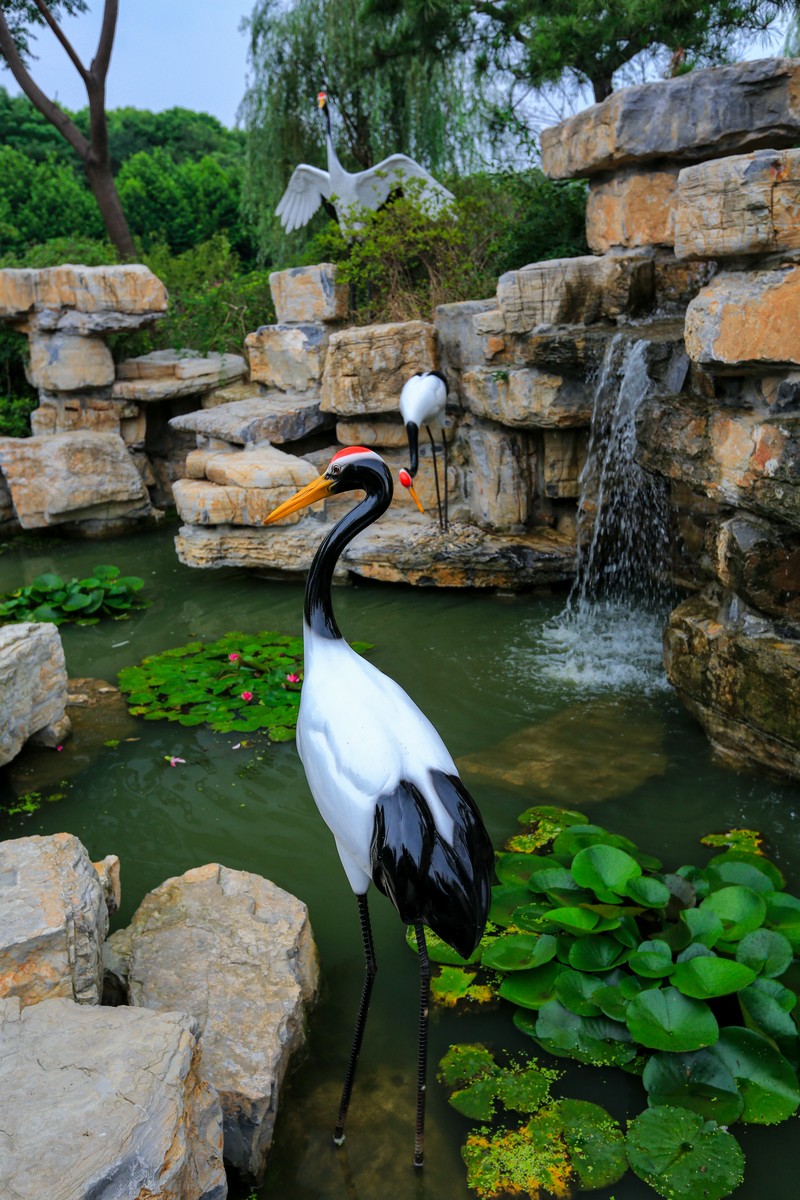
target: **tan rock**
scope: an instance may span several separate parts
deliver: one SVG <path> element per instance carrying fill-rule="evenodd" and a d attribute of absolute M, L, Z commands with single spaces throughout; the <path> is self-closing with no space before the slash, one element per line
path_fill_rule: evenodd
<path fill-rule="evenodd" d="M 0 997 L 18 997 L 23 1007 L 60 995 L 81 1004 L 99 1004 L 102 996 L 102 946 L 108 930 L 108 914 L 101 883 L 84 847 L 74 835 L 63 833 L 45 837 L 34 836 L 0 842 L 0 909 L 3 917 L 0 927 Z"/>
<path fill-rule="evenodd" d="M 39 269 L 29 268 L 0 270 L 0 317 L 11 319 L 23 317 L 34 309 L 74 309 L 81 313 L 94 314 L 104 312 L 148 315 L 165 312 L 167 307 L 167 292 L 160 280 L 144 265 L 87 267 L 66 264 L 58 267 Z"/>
<path fill-rule="evenodd" d="M 121 438 L 114 434 L 79 431 L 22 439 L 0 438 L 0 467 L 7 481 L 19 521 L 24 529 L 91 520 L 136 519 L 149 515 L 150 505 L 148 494 Z"/>
<path fill-rule="evenodd" d="M 535 368 L 527 368 L 506 370 L 481 367 L 465 371 L 461 377 L 460 394 L 465 408 L 479 417 L 497 421 L 507 426 L 521 428 L 587 426 L 591 419 L 591 394 L 583 382 Z"/>
<path fill-rule="evenodd" d="M 632 248 L 650 246 L 672 246 L 674 239 L 673 225 L 675 217 L 678 167 L 649 171 L 627 170 L 590 182 L 586 216 L 586 233 L 589 246 L 593 252 L 603 254 L 612 248 Z"/>
<path fill-rule="evenodd" d="M 95 399 L 90 395 L 66 396 L 45 396 L 38 408 L 31 415 L 31 428 L 34 435 L 85 430 L 123 435 L 121 416 L 124 406 L 116 402 Z M 144 438 L 144 417 L 138 430 L 138 421 L 129 421 L 125 423 L 129 433 L 135 426 L 139 441 Z"/>
<path fill-rule="evenodd" d="M 188 1011 L 202 1029 L 203 1071 L 219 1095 L 223 1108 L 225 1158 L 241 1172 L 257 1180 L 263 1176 L 284 1080 L 292 1058 L 305 1043 L 305 1014 L 315 999 L 318 986 L 317 954 L 305 904 L 260 876 L 210 863 L 167 881 L 145 897 L 128 928 L 113 936 L 110 943 L 129 961 L 128 988 L 132 1005 L 162 1012 Z"/>
<path fill-rule="evenodd" d="M 302 458 L 283 452 L 267 443 L 231 453 L 208 454 L 205 464 L 205 477 L 214 483 L 249 489 L 268 489 L 291 487 L 297 490 L 316 478 L 317 472 Z"/>
<path fill-rule="evenodd" d="M 723 605 L 705 593 L 682 602 L 671 614 L 664 633 L 664 659 L 668 678 L 690 712 L 703 725 L 718 757 L 733 767 L 756 767 L 800 779 L 800 657 L 797 641 L 787 639 L 780 627 L 764 618 L 756 618 L 740 611 L 735 602 Z"/>
<path fill-rule="evenodd" d="M 30 336 L 30 380 L 33 386 L 49 392 L 68 392 L 94 387 L 109 387 L 114 381 L 114 365 L 111 353 L 102 338 L 69 335 L 58 332 L 52 334 L 38 333 Z"/>
<path fill-rule="evenodd" d="M 337 442 L 345 446 L 362 445 L 360 446 L 397 449 L 407 445 L 407 436 L 398 411 L 398 416 L 393 418 L 366 420 L 345 420 L 337 421 L 335 429 Z"/>
<path fill-rule="evenodd" d="M 722 67 L 695 70 L 676 78 L 616 90 L 609 98 L 540 133 L 543 171 L 552 178 L 574 178 L 664 158 L 686 162 L 703 161 L 711 157 L 743 152 L 766 145 L 775 148 L 795 145 L 800 131 L 800 63 L 793 59 L 771 58 Z"/>
<path fill-rule="evenodd" d="M 496 308 L 496 297 L 491 299 L 460 302 L 437 306 L 435 314 L 435 325 L 442 370 L 448 379 L 471 366 L 485 362 L 490 356 L 487 352 L 487 334 L 481 332 L 486 324 L 493 325 L 488 334 L 502 333 L 505 327 L 502 315 Z"/>
<path fill-rule="evenodd" d="M 291 498 L 298 489 L 296 485 L 256 486 L 251 487 L 218 485 L 207 480 L 179 479 L 173 483 L 173 496 L 180 518 L 189 525 L 247 525 L 259 527 L 263 526 L 266 518 L 278 505 Z M 302 512 L 285 517 L 279 524 L 293 524 L 302 518 Z M 313 508 L 321 512 L 324 501 Z M 316 477 L 314 471 L 309 467 L 312 478 Z"/>
<path fill-rule="evenodd" d="M 334 322 L 347 320 L 349 305 L 348 285 L 336 283 L 336 264 L 322 263 L 312 266 L 298 267 L 270 274 L 270 288 L 278 323 Z"/>
<path fill-rule="evenodd" d="M 586 459 L 588 431 L 548 429 L 543 431 L 542 442 L 541 464 L 543 492 L 546 497 L 555 499 L 576 498 L 580 497 L 580 478 Z"/>
<path fill-rule="evenodd" d="M 517 531 L 525 526 L 531 513 L 535 464 L 535 453 L 531 443 L 525 435 L 491 429 L 471 429 L 467 433 L 470 467 L 466 477 L 470 510 L 473 519 L 481 526 L 499 532 Z"/>
<path fill-rule="evenodd" d="M 0 725 L 0 766 L 11 761 L 30 737 L 38 732 L 47 730 L 64 721 L 67 695 L 67 680 L 63 648 L 57 626 L 46 622 L 25 622 L 0 626 L 0 695 L 2 699 L 3 719 Z"/>
<path fill-rule="evenodd" d="M 211 392 L 204 394 L 201 401 L 203 408 L 210 408 L 225 404 L 253 398 L 262 394 L 260 385 L 244 379 L 218 388 Z"/>
<path fill-rule="evenodd" d="M 334 333 L 330 339 L 321 392 L 321 410 L 344 417 L 394 413 L 398 410 L 400 393 L 405 382 L 417 371 L 437 369 L 435 327 L 423 321 L 408 322 L 352 328 Z"/>
<path fill-rule="evenodd" d="M 709 258 L 800 249 L 800 150 L 760 150 L 747 155 L 739 155 L 686 168 L 679 174 L 675 229 L 675 252 L 678 257 Z"/>
<path fill-rule="evenodd" d="M 753 608 L 780 621 L 800 621 L 800 533 L 741 512 L 714 523 L 709 529 L 706 542 L 715 574 L 723 585 Z"/>
<path fill-rule="evenodd" d="M 498 304 L 503 313 L 506 331 L 510 333 L 524 333 L 542 326 L 561 324 L 587 324 L 624 315 L 635 315 L 647 307 L 653 299 L 653 261 L 639 254 L 621 254 L 612 256 L 588 256 L 544 261 L 507 273 L 499 277 L 497 291 Z"/>
<path fill-rule="evenodd" d="M 722 373 L 739 373 L 746 370 L 800 366 L 800 266 L 753 272 L 726 272 L 716 276 L 689 305 L 686 316 L 686 349 L 691 359 L 706 370 Z"/>
<path fill-rule="evenodd" d="M 202 438 L 217 442 L 221 449 L 226 442 L 240 446 L 266 442 L 281 444 L 298 440 L 333 425 L 332 419 L 322 412 L 318 396 L 313 393 L 295 394 L 267 390 L 248 398 L 172 418 L 169 423 L 173 429 L 195 433 Z"/>
<path fill-rule="evenodd" d="M 181 526 L 175 538 L 175 548 L 179 560 L 186 565 L 203 569 L 229 567 L 253 568 L 261 572 L 284 578 L 304 579 L 316 551 L 324 536 L 332 527 L 332 523 L 316 517 L 303 516 L 296 524 L 277 525 L 262 529 L 245 526 Z M 340 582 L 347 578 L 347 570 L 340 563 L 334 576 Z"/>
<path fill-rule="evenodd" d="M 249 360 L 251 380 L 282 391 L 301 393 L 317 388 L 322 378 L 330 330 L 323 324 L 305 324 L 301 325 L 277 325 L 263 326 L 246 336 L 245 345 Z"/>
<path fill-rule="evenodd" d="M 118 368 L 112 394 L 115 399 L 140 402 L 156 402 L 191 395 L 203 396 L 218 389 L 224 383 L 241 379 L 247 374 L 247 364 L 243 356 L 231 354 L 191 355 L 186 352 L 167 349 L 124 361 Z"/>

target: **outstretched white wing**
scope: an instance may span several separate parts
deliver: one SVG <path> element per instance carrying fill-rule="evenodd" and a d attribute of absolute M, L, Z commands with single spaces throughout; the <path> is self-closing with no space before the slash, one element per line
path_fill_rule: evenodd
<path fill-rule="evenodd" d="M 454 199 L 453 195 L 433 178 L 427 170 L 405 154 L 398 153 L 390 156 L 375 166 L 354 176 L 354 186 L 358 204 L 374 211 L 387 201 L 391 193 L 410 180 L 421 180 L 420 198 L 433 212 Z"/>
<path fill-rule="evenodd" d="M 316 212 L 324 199 L 330 199 L 331 190 L 328 172 L 302 163 L 295 168 L 288 185 L 275 211 L 287 233 L 304 226 Z"/>

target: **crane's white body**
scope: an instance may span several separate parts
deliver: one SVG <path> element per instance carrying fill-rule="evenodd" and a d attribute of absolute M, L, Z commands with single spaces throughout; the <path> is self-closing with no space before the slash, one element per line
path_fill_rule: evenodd
<path fill-rule="evenodd" d="M 377 210 L 386 202 L 391 193 L 410 180 L 420 180 L 420 201 L 434 212 L 453 199 L 452 194 L 434 179 L 426 169 L 406 155 L 399 153 L 391 155 L 376 165 L 357 173 L 347 172 L 339 161 L 332 141 L 329 120 L 326 134 L 328 171 L 305 164 L 296 167 L 275 212 L 288 234 L 308 223 L 325 199 L 335 207 L 340 226 L 351 232 L 361 227 L 357 215 L 360 209 Z"/>
<path fill-rule="evenodd" d="M 458 775 L 453 759 L 433 725 L 397 683 L 351 649 L 345 641 L 317 635 L 306 625 L 304 632 L 304 677 L 297 728 L 297 746 L 315 803 L 333 835 L 345 873 L 355 894 L 365 894 L 371 881 L 370 848 L 374 829 L 376 798 L 393 792 L 402 779 L 414 784 L 424 796 L 440 836 L 450 843 L 454 825 L 430 783 L 430 770 Z"/>
<path fill-rule="evenodd" d="M 447 394 L 447 388 L 444 382 L 439 376 L 429 372 L 425 372 L 412 376 L 403 387 L 400 398 L 400 410 L 404 425 L 413 422 L 420 429 L 426 426 L 443 428 Z"/>

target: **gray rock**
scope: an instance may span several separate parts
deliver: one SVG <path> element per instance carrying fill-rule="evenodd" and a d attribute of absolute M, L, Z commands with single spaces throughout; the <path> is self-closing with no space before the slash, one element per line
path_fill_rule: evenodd
<path fill-rule="evenodd" d="M 652 303 L 654 292 L 653 260 L 640 252 L 612 255 L 565 258 L 530 264 L 518 270 L 504 273 L 498 280 L 497 299 L 508 333 L 525 333 L 543 326 L 563 324 L 588 324 L 625 315 L 634 316 L 646 310 Z"/>
<path fill-rule="evenodd" d="M 246 336 L 245 345 L 249 358 L 251 379 L 272 388 L 294 393 L 318 389 L 323 374 L 330 331 L 328 327 L 320 322 L 293 325 L 277 325 L 263 326 Z"/>
<path fill-rule="evenodd" d="M 282 444 L 300 439 L 318 430 L 331 426 L 333 418 L 320 412 L 320 402 L 317 396 L 301 396 L 275 391 L 269 391 L 257 396 L 172 418 L 170 425 L 175 429 L 193 432 L 201 436 L 239 445 L 268 441 L 274 444 Z"/>
<path fill-rule="evenodd" d="M 796 145 L 800 131 L 800 64 L 797 59 L 771 58 L 723 67 L 695 70 L 678 78 L 621 89 L 600 104 L 594 105 L 540 134 L 543 170 L 552 178 L 573 178 L 664 158 L 693 163 L 763 147 L 777 148 Z"/>
<path fill-rule="evenodd" d="M 220 1096 L 223 1110 L 225 1158 L 245 1174 L 260 1180 L 265 1168 L 283 1081 L 291 1059 L 305 1042 L 304 1015 L 316 996 L 318 976 L 316 951 L 305 905 L 270 882 L 254 874 L 209 864 L 167 881 L 144 898 L 130 926 L 109 939 L 115 953 L 129 962 L 128 985 L 131 1004 L 164 1012 L 179 1008 L 192 1014 L 202 1032 L 203 1071 Z"/>
<path fill-rule="evenodd" d="M 3 716 L 0 726 L 0 766 L 11 761 L 17 755 L 28 738 L 41 731 L 63 727 L 67 697 L 67 678 L 62 644 L 56 625 L 44 622 L 25 622 L 0 627 L 0 700 Z"/>
<path fill-rule="evenodd" d="M 437 335 L 442 372 L 447 376 L 453 373 L 459 373 L 474 365 L 483 363 L 486 359 L 486 335 L 476 329 L 476 318 L 496 309 L 496 297 L 484 300 L 475 300 L 441 305 L 436 308 L 434 323 Z"/>
<path fill-rule="evenodd" d="M 102 946 L 108 929 L 108 910 L 101 881 L 83 845 L 74 835 L 63 833 L 45 837 L 35 836 L 0 842 L 0 997 L 17 997 L 23 1005 L 32 1005 L 53 997 L 64 997 L 82 1004 L 99 1004 L 102 993 Z"/>
<path fill-rule="evenodd" d="M 67 999 L 51 999 L 22 1010 L 18 999 L 0 1000 L 0 1090 L 3 1112 L 0 1136 L 0 1194 L 6 1200 L 173 1200 L 224 1200 L 228 1192 L 222 1162 L 222 1121 L 218 1098 L 203 1078 L 196 1025 L 183 1013 L 158 1014 L 139 1009 L 78 1006 Z"/>

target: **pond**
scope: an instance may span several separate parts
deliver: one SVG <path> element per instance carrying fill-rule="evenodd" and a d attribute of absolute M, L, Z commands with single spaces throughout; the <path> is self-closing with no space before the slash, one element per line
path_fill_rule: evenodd
<path fill-rule="evenodd" d="M 123 905 L 112 926 L 126 925 L 144 895 L 168 877 L 211 861 L 264 875 L 307 902 L 322 964 L 323 995 L 312 1016 L 309 1053 L 289 1082 L 262 1195 L 291 1200 L 468 1199 L 460 1148 L 470 1124 L 449 1108 L 442 1088 L 430 1078 L 425 1172 L 414 1174 L 412 1164 L 418 970 L 392 906 L 375 894 L 372 907 L 379 970 L 343 1152 L 334 1151 L 330 1139 L 360 986 L 362 958 L 357 912 L 329 834 L 316 814 L 293 743 L 271 745 L 255 737 L 132 719 L 104 736 L 120 743 L 83 752 L 76 743 L 26 756 L 0 778 L 0 788 L 63 793 L 30 816 L 0 817 L 0 838 L 68 831 L 80 837 L 94 860 L 115 852 L 122 861 Z M 464 772 L 497 847 L 515 831 L 517 815 L 532 803 L 555 803 L 584 810 L 590 819 L 627 835 L 670 867 L 711 857 L 698 838 L 709 832 L 744 826 L 763 831 L 768 852 L 784 870 L 789 891 L 800 892 L 800 808 L 797 788 L 715 765 L 704 735 L 670 692 L 659 666 L 657 629 L 640 624 L 578 630 L 557 620 L 564 598 L 510 597 L 360 584 L 335 591 L 337 617 L 345 636 L 375 643 L 370 658 L 400 683 L 432 718 Z M 154 652 L 195 639 L 214 639 L 229 630 L 301 632 L 302 588 L 232 570 L 198 573 L 176 562 L 170 528 L 102 543 L 14 543 L 0 558 L 0 591 L 6 591 L 46 570 L 84 577 L 96 563 L 115 563 L 125 574 L 143 575 L 152 606 L 124 622 L 104 622 L 92 628 L 61 627 L 69 677 L 91 676 L 115 682 L 118 670 Z M 771 1196 L 795 1195 L 794 1120 L 776 1128 L 736 1127 L 748 1161 L 740 1200 L 761 1200 L 767 1178 Z M 524 1054 L 537 1048 L 512 1026 L 510 1008 L 483 1014 L 432 1014 L 430 1057 L 432 1069 L 452 1041 L 479 1041 Z M 597 1100 L 622 1120 L 644 1107 L 640 1081 L 623 1073 L 550 1060 L 566 1072 L 555 1093 Z M 655 1195 L 630 1173 L 612 1191 L 617 1200 L 637 1200 Z"/>

